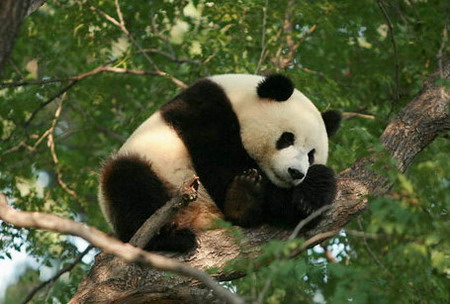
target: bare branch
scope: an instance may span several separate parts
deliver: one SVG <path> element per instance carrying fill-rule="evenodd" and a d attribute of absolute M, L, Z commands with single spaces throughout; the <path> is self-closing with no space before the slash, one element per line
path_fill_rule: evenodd
<path fill-rule="evenodd" d="M 166 76 L 162 72 L 154 71 L 146 71 L 130 69 L 119 68 L 115 67 L 102 66 L 96 68 L 91 71 L 87 72 L 74 76 L 63 78 L 44 79 L 31 81 L 15 82 L 1 82 L 0 87 L 14 87 L 32 85 L 39 85 L 52 83 L 59 82 L 65 82 L 70 81 L 77 82 L 89 77 L 102 73 L 107 72 L 111 73 L 128 74 L 139 75 L 162 76 Z"/>
<path fill-rule="evenodd" d="M 302 228 L 303 228 L 309 223 L 321 215 L 326 211 L 330 209 L 331 209 L 331 205 L 326 205 L 322 207 L 315 211 L 306 218 L 300 221 L 298 225 L 296 226 L 291 234 L 288 239 L 288 240 L 292 240 L 298 237 L 298 235 Z"/>
<path fill-rule="evenodd" d="M 58 184 L 70 195 L 77 200 L 80 200 L 79 196 L 77 195 L 75 191 L 70 188 L 63 180 L 61 171 L 59 165 L 59 160 L 56 153 L 55 143 L 54 136 L 54 132 L 60 115 L 62 110 L 62 101 L 60 101 L 57 109 L 54 116 L 51 126 L 48 131 L 47 141 L 55 168 L 55 171 Z"/>
<path fill-rule="evenodd" d="M 163 76 L 169 79 L 178 86 L 182 88 L 187 88 L 186 84 L 172 75 L 168 73 L 161 71 L 153 60 L 149 57 L 140 44 L 128 30 L 126 27 L 121 10 L 120 5 L 118 0 L 115 0 L 116 11 L 119 17 L 119 21 L 101 10 L 91 5 L 88 8 L 99 13 L 109 21 L 116 26 L 120 28 L 122 32 L 126 35 L 139 51 L 151 65 L 155 71 L 155 75 Z"/>
<path fill-rule="evenodd" d="M 22 304 L 25 304 L 32 300 L 32 299 L 38 292 L 49 284 L 53 283 L 59 279 L 63 274 L 69 272 L 79 263 L 80 263 L 83 258 L 93 249 L 92 245 L 89 245 L 86 249 L 77 256 L 75 260 L 67 265 L 61 269 L 49 279 L 40 283 L 39 285 L 35 286 L 27 296 L 22 302 Z"/>
<path fill-rule="evenodd" d="M 384 4 L 383 0 L 377 0 L 376 2 L 388 24 L 388 28 L 389 34 L 393 48 L 394 53 L 395 67 L 395 83 L 396 87 L 395 94 L 395 99 L 397 102 L 400 98 L 400 66 L 397 46 L 394 33 L 394 29 L 393 24 L 385 7 Z"/>
<path fill-rule="evenodd" d="M 373 115 L 364 114 L 360 113 L 352 112 L 344 112 L 343 114 L 342 112 L 343 120 L 347 120 L 352 118 L 354 117 L 358 117 L 373 120 L 380 120 Z"/>
<path fill-rule="evenodd" d="M 81 223 L 59 217 L 55 215 L 37 212 L 28 212 L 16 210 L 8 206 L 6 198 L 3 194 L 0 194 L 0 219 L 17 227 L 32 229 L 40 229 L 78 236 L 84 239 L 96 247 L 103 251 L 118 257 L 130 263 L 141 263 L 148 264 L 156 269 L 167 271 L 196 279 L 212 289 L 218 297 L 227 301 L 227 303 L 233 303 L 244 304 L 243 300 L 218 284 L 217 282 L 204 272 L 187 265 L 160 255 L 154 254 L 115 239 L 96 229 Z"/>
<path fill-rule="evenodd" d="M 134 245 L 140 248 L 142 248 L 156 235 L 160 228 L 166 224 L 179 210 L 197 198 L 197 192 L 199 185 L 199 177 L 195 177 L 183 186 L 183 195 L 175 197 L 165 204 L 147 219 L 130 240 L 130 244 Z"/>
<path fill-rule="evenodd" d="M 346 235 L 349 235 L 359 237 L 363 237 L 367 239 L 369 238 L 372 239 L 379 239 L 380 237 L 379 235 L 371 233 L 369 233 L 362 231 L 355 230 L 349 229 L 345 229 L 344 231 Z"/>
<path fill-rule="evenodd" d="M 442 39 L 440 47 L 436 57 L 437 57 L 438 62 L 439 70 L 441 73 L 441 77 L 443 77 L 442 71 L 443 65 L 443 60 L 445 56 L 446 52 L 446 47 L 448 43 L 448 37 L 449 9 L 449 5 L 450 4 L 446 3 L 445 10 L 445 19 L 444 26 L 442 32 Z"/>
<path fill-rule="evenodd" d="M 28 127 L 31 122 L 35 117 L 39 111 L 40 111 L 53 101 L 60 97 L 73 87 L 77 82 L 78 81 L 72 81 L 71 83 L 63 88 L 55 94 L 52 96 L 46 101 L 40 104 L 32 113 L 29 118 L 25 121 L 24 126 L 26 128 Z"/>
<path fill-rule="evenodd" d="M 37 10 L 48 1 L 46 0 L 32 0 L 30 5 L 27 11 L 26 16 L 27 17 Z"/>
<path fill-rule="evenodd" d="M 265 0 L 265 3 L 263 9 L 263 22 L 262 26 L 261 49 L 260 57 L 256 68 L 254 74 L 258 74 L 263 61 L 265 56 L 265 53 L 267 45 L 266 44 L 267 18 L 268 0 Z"/>
<path fill-rule="evenodd" d="M 198 65 L 196 66 L 202 65 L 202 62 L 193 60 L 191 59 L 183 58 L 179 58 L 174 55 L 167 52 L 162 51 L 157 49 L 151 48 L 149 49 L 143 49 L 138 52 L 141 52 L 157 54 L 163 56 L 176 63 L 188 63 L 194 65 Z"/>
<path fill-rule="evenodd" d="M 123 143 L 125 142 L 127 138 L 100 125 L 96 125 L 95 128 L 97 130 L 105 134 L 106 135 L 111 137 L 115 139 L 121 143 Z"/>
<path fill-rule="evenodd" d="M 378 265 L 383 269 L 387 271 L 390 275 L 391 274 L 390 270 L 381 262 L 375 254 L 370 247 L 366 237 L 363 234 L 363 240 L 366 250 L 375 262 Z M 359 217 L 357 221 L 360 229 L 363 230 L 363 227 L 360 219 Z"/>

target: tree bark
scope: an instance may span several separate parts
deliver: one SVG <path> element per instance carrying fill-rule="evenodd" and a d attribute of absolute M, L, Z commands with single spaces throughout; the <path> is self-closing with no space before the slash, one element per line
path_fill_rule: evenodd
<path fill-rule="evenodd" d="M 1 75 L 6 62 L 9 58 L 14 45 L 15 39 L 22 23 L 23 19 L 39 8 L 47 0 L 1 0 L 0 3 L 0 75 Z"/>
<path fill-rule="evenodd" d="M 107 302 L 124 303 L 191 303 L 214 302 L 212 295 L 195 281 L 184 277 L 168 277 L 164 273 L 138 265 L 126 264 L 119 259 L 107 254 L 99 253 L 89 274 L 81 283 L 70 303 L 103 303 Z M 398 169 L 403 172 L 408 168 L 415 156 L 429 144 L 441 133 L 450 129 L 450 119 L 449 108 L 450 92 L 438 84 L 439 78 L 450 79 L 450 60 L 444 62 L 441 69 L 430 77 L 417 97 L 402 109 L 395 119 L 388 124 L 380 140 L 397 164 Z M 223 267 L 236 258 L 252 258 L 260 254 L 260 246 L 273 239 L 284 240 L 290 235 L 289 231 L 267 226 L 248 229 L 233 227 L 241 231 L 243 238 L 237 242 L 232 233 L 223 229 L 203 232 L 199 236 L 199 246 L 195 252 L 177 257 L 192 266 L 204 270 L 213 268 L 218 270 L 212 275 L 219 280 L 232 280 L 246 275 L 238 271 L 226 271 Z M 331 209 L 326 212 L 317 226 L 302 233 L 306 237 L 316 236 L 320 233 L 339 230 L 368 207 L 368 195 L 379 196 L 387 192 L 392 186 L 385 177 L 378 175 L 371 167 L 376 160 L 376 154 L 359 160 L 338 175 L 338 195 Z"/>

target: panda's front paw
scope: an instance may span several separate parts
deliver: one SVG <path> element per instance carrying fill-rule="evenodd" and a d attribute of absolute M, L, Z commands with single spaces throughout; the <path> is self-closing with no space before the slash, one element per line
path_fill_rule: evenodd
<path fill-rule="evenodd" d="M 262 177 L 259 173 L 257 169 L 251 169 L 244 171 L 242 174 L 235 177 L 232 183 L 232 187 L 238 187 L 244 189 L 249 192 L 252 194 L 250 195 L 258 196 L 262 196 L 263 192 L 263 184 Z"/>
<path fill-rule="evenodd" d="M 305 180 L 294 189 L 294 200 L 298 203 L 298 207 L 306 216 L 310 214 L 325 205 L 329 205 L 334 201 L 336 194 L 337 180 L 334 171 L 330 168 L 324 165 L 312 165 L 309 169 Z"/>
<path fill-rule="evenodd" d="M 235 177 L 229 187 L 226 196 L 224 210 L 225 218 L 235 224 L 246 227 L 254 226 L 261 221 L 261 217 L 264 191 L 263 178 L 256 169 L 250 169 Z"/>

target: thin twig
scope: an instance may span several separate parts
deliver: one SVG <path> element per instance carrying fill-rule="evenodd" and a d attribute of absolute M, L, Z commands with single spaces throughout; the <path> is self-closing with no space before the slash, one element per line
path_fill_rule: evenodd
<path fill-rule="evenodd" d="M 313 220 L 321 215 L 326 211 L 330 209 L 331 209 L 332 204 L 323 206 L 309 215 L 309 216 L 299 222 L 289 237 L 288 240 L 292 240 L 296 238 L 300 232 L 300 230 Z"/>
<path fill-rule="evenodd" d="M 148 243 L 158 232 L 161 227 L 168 223 L 168 222 L 179 210 L 195 200 L 197 197 L 197 192 L 199 185 L 199 178 L 195 176 L 192 180 L 186 183 L 182 190 L 182 195 L 176 196 L 167 202 L 147 219 L 133 236 L 129 242 L 131 244 L 140 248 L 144 248 Z"/>
<path fill-rule="evenodd" d="M 314 245 L 318 244 L 323 241 L 332 237 L 339 233 L 339 230 L 333 230 L 335 231 L 330 231 L 317 234 L 303 242 L 300 247 L 293 250 L 292 251 L 290 257 L 291 258 L 298 256 L 301 253 Z"/>
<path fill-rule="evenodd" d="M 334 231 L 330 231 L 318 234 L 303 242 L 299 247 L 292 250 L 291 251 L 288 258 L 290 259 L 296 257 L 310 247 L 319 243 L 337 234 L 340 231 L 336 230 Z M 295 230 L 297 230 L 297 227 L 301 226 L 296 233 L 292 233 L 288 240 L 294 239 L 298 233 L 299 230 L 310 221 L 321 214 L 326 210 L 330 209 L 330 205 L 326 205 L 319 209 L 314 213 L 304 220 L 300 222 L 297 226 Z M 256 304 L 262 304 L 264 300 L 265 296 L 269 289 L 272 283 L 273 277 L 276 272 L 271 272 L 268 277 L 264 285 L 262 290 L 257 299 Z M 275 260 L 279 260 L 282 258 L 280 254 L 276 254 Z M 327 206 L 329 208 L 323 208 Z"/>
<path fill-rule="evenodd" d="M 163 76 L 169 79 L 173 82 L 178 86 L 182 88 L 187 88 L 186 84 L 172 75 L 168 73 L 161 71 L 153 60 L 148 56 L 146 52 L 143 52 L 143 48 L 140 44 L 129 31 L 126 27 L 122 12 L 119 4 L 118 0 L 115 0 L 116 11 L 117 11 L 120 21 L 118 21 L 114 18 L 101 10 L 91 5 L 88 9 L 99 12 L 100 14 L 113 24 L 121 29 L 121 30 L 130 40 L 136 47 L 140 53 L 141 53 L 154 69 L 156 75 Z"/>
<path fill-rule="evenodd" d="M 443 72 L 443 60 L 445 53 L 445 47 L 447 46 L 448 40 L 448 31 L 449 11 L 449 7 L 448 3 L 446 3 L 445 12 L 445 17 L 444 26 L 442 32 L 442 39 L 440 47 L 436 57 L 437 57 L 439 74 L 442 78 L 444 77 Z"/>
<path fill-rule="evenodd" d="M 61 269 L 49 279 L 40 283 L 39 285 L 35 286 L 27 296 L 22 302 L 22 304 L 25 304 L 32 300 L 32 299 L 37 293 L 38 292 L 49 284 L 56 282 L 64 273 L 69 272 L 79 263 L 80 263 L 83 258 L 93 249 L 93 245 L 89 245 L 86 249 L 77 256 L 75 260 L 67 265 Z"/>
<path fill-rule="evenodd" d="M 265 3 L 263 9 L 263 18 L 261 44 L 261 51 L 257 66 L 255 70 L 254 74 L 258 74 L 263 61 L 265 56 L 265 51 L 267 46 L 266 44 L 266 40 L 267 14 L 268 4 L 268 0 L 265 0 Z"/>
<path fill-rule="evenodd" d="M 126 69 L 122 68 L 105 66 L 101 66 L 87 72 L 77 75 L 64 78 L 43 79 L 39 80 L 18 82 L 4 82 L 0 83 L 0 87 L 14 87 L 32 85 L 39 85 L 60 82 L 72 81 L 76 82 L 84 79 L 85 78 L 89 77 L 105 72 L 124 74 L 145 75 L 149 75 L 154 76 L 163 75 L 158 71 L 146 71 L 130 69 Z"/>
<path fill-rule="evenodd" d="M 115 139 L 121 143 L 123 143 L 125 142 L 127 138 L 126 137 L 119 134 L 100 125 L 96 125 L 95 128 L 96 129 L 101 132 Z"/>
<path fill-rule="evenodd" d="M 48 100 L 43 103 L 42 103 L 34 110 L 30 116 L 26 121 L 24 124 L 24 126 L 26 129 L 37 114 L 40 111 L 49 104 L 61 96 L 73 87 L 77 82 L 78 81 L 73 81 L 68 85 L 66 86 L 48 99 Z"/>
<path fill-rule="evenodd" d="M 362 231 L 354 230 L 350 229 L 346 229 L 344 230 L 345 234 L 353 236 L 373 239 L 379 239 L 380 237 L 379 235 L 371 233 L 369 233 Z"/>
<path fill-rule="evenodd" d="M 262 290 L 259 294 L 257 299 L 256 304 L 262 304 L 264 301 L 264 299 L 272 283 L 273 275 L 274 277 L 274 272 L 271 272 L 264 285 Z"/>
<path fill-rule="evenodd" d="M 125 23 L 122 12 L 120 7 L 119 2 L 118 0 L 115 0 L 116 11 L 120 21 L 120 25 L 124 27 L 126 29 Z"/>
<path fill-rule="evenodd" d="M 61 171 L 59 167 L 59 160 L 56 153 L 55 143 L 54 136 L 54 132 L 60 115 L 62 110 L 62 100 L 60 102 L 54 116 L 47 138 L 48 145 L 50 149 L 50 151 L 55 168 L 56 177 L 58 183 L 66 192 L 77 200 L 80 199 L 76 192 L 69 187 L 63 180 Z"/>
<path fill-rule="evenodd" d="M 326 211 L 330 209 L 331 209 L 331 205 L 325 205 L 320 208 L 311 214 L 306 218 L 300 221 L 294 229 L 290 236 L 289 235 L 288 241 L 290 241 L 296 238 L 300 232 L 303 227 L 304 227 L 313 220 L 324 213 Z M 266 281 L 262 290 L 258 296 L 258 298 L 256 302 L 258 304 L 262 304 L 264 300 L 265 296 L 269 289 L 271 285 L 274 273 L 270 274 Z M 305 249 L 302 246 L 300 250 L 297 254 L 297 255 Z M 281 256 L 277 254 L 276 259 L 277 260 L 281 259 Z M 307 244 L 308 240 L 304 242 Z"/>
<path fill-rule="evenodd" d="M 366 119 L 374 120 L 378 120 L 381 121 L 381 120 L 377 118 L 373 115 L 365 114 L 354 112 L 342 112 L 343 120 L 347 120 L 350 119 L 354 117 L 358 117 Z"/>
<path fill-rule="evenodd" d="M 40 229 L 72 235 L 79 236 L 104 252 L 114 255 L 130 263 L 143 263 L 148 264 L 158 270 L 172 272 L 198 280 L 214 291 L 217 297 L 222 299 L 229 303 L 243 304 L 244 300 L 223 287 L 214 279 L 204 272 L 180 262 L 166 257 L 145 251 L 130 244 L 122 242 L 90 226 L 51 214 L 36 212 L 29 212 L 21 211 L 11 208 L 7 203 L 6 197 L 0 193 L 0 219 L 17 227 L 32 229 Z"/>
<path fill-rule="evenodd" d="M 167 58 L 172 61 L 176 63 L 188 63 L 190 64 L 199 66 L 202 65 L 202 62 L 193 60 L 191 59 L 183 58 L 179 58 L 176 56 L 170 53 L 159 50 L 157 49 L 152 48 L 148 49 L 144 49 L 139 51 L 140 52 L 151 53 L 160 55 Z"/>
<path fill-rule="evenodd" d="M 384 264 L 382 263 L 371 249 L 368 243 L 367 239 L 365 235 L 363 235 L 363 242 L 366 249 L 369 254 L 376 263 L 377 264 L 382 268 L 388 272 L 390 275 L 390 272 Z M 364 231 L 361 221 L 359 217 L 357 220 L 360 229 Z"/>
<path fill-rule="evenodd" d="M 24 128 L 26 129 L 37 114 L 40 111 L 53 101 L 58 98 L 70 89 L 77 81 L 74 81 L 54 95 L 46 101 L 38 106 L 32 113 L 24 124 Z M 16 151 L 22 147 L 24 147 L 30 151 L 34 151 L 41 142 L 49 135 L 50 129 L 47 129 L 38 139 L 33 146 L 30 146 L 25 143 L 25 141 L 20 142 L 19 144 L 3 152 L 1 155 L 2 156 Z M 17 129 L 14 129 L 5 141 L 9 140 L 14 134 Z"/>
<path fill-rule="evenodd" d="M 394 54 L 395 66 L 395 83 L 396 87 L 395 94 L 395 99 L 397 102 L 400 98 L 400 66 L 397 46 L 394 33 L 394 29 L 393 24 L 390 18 L 384 5 L 384 4 L 383 0 L 378 0 L 376 1 L 382 13 L 388 24 L 388 30 L 392 45 L 393 45 Z"/>

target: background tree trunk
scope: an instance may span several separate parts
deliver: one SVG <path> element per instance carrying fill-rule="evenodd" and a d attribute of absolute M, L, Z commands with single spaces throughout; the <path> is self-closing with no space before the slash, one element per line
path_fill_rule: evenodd
<path fill-rule="evenodd" d="M 23 21 L 23 19 L 39 8 L 47 0 L 2 0 L 0 3 L 0 75 L 1 75 L 4 67 L 10 55 L 13 48 L 16 36 Z"/>

